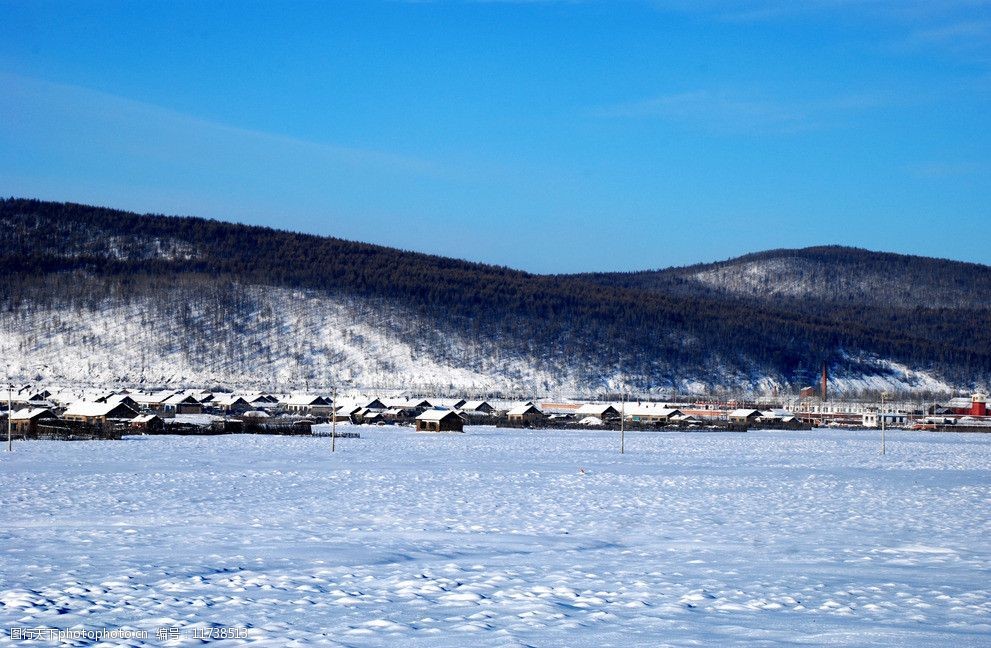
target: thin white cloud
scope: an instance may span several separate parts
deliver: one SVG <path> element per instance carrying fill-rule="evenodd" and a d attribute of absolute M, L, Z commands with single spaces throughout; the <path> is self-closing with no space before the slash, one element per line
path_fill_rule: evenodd
<path fill-rule="evenodd" d="M 698 90 L 658 96 L 632 102 L 616 104 L 595 110 L 594 114 L 600 117 L 633 119 L 656 118 L 723 133 L 778 134 L 791 134 L 820 129 L 835 125 L 844 117 L 872 108 L 883 103 L 878 97 L 867 95 L 844 95 L 816 101 L 789 101 L 726 91 Z"/>
<path fill-rule="evenodd" d="M 81 132 L 89 132 L 91 137 L 101 134 L 111 141 L 124 140 L 158 142 L 168 150 L 184 149 L 188 152 L 207 149 L 218 155 L 268 151 L 275 155 L 348 167 L 377 168 L 416 174 L 437 174 L 440 170 L 436 165 L 424 159 L 368 148 L 344 146 L 301 139 L 287 135 L 244 128 L 202 118 L 155 105 L 79 86 L 57 83 L 0 71 L 0 84 L 5 90 L 0 105 L 8 119 L 16 119 L 42 130 L 74 127 Z"/>
<path fill-rule="evenodd" d="M 987 172 L 987 167 L 979 163 L 968 161 L 949 162 L 945 161 L 929 161 L 910 166 L 908 170 L 911 175 L 918 178 L 931 180 L 960 177 L 983 175 Z"/>

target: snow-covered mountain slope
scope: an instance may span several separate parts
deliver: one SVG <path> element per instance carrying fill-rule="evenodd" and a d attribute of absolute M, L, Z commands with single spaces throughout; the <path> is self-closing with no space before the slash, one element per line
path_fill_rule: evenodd
<path fill-rule="evenodd" d="M 749 373 L 724 364 L 706 368 L 660 367 L 654 376 L 633 376 L 611 367 L 612 372 L 592 373 L 579 357 L 550 358 L 538 353 L 521 355 L 490 342 L 450 333 L 394 304 L 365 299 L 336 299 L 319 292 L 257 286 L 226 286 L 239 294 L 235 301 L 181 288 L 155 298 L 107 299 L 71 309 L 24 304 L 17 312 L 0 313 L 0 354 L 9 362 L 13 377 L 76 385 L 212 385 L 279 390 L 337 386 L 377 389 L 408 389 L 434 394 L 590 395 L 642 385 L 637 391 L 660 394 L 743 393 L 785 392 L 799 386 L 786 376 L 764 372 L 755 366 Z M 929 374 L 878 358 L 857 358 L 852 371 L 841 369 L 831 378 L 834 390 L 851 394 L 867 390 L 920 391 L 950 391 L 954 387 Z"/>
<path fill-rule="evenodd" d="M 464 337 L 454 338 L 394 305 L 365 299 L 335 299 L 317 292 L 258 286 L 233 286 L 238 293 L 236 310 L 230 302 L 178 289 L 162 298 L 105 299 L 98 303 L 69 310 L 26 305 L 17 312 L 0 315 L 0 353 L 9 360 L 13 374 L 29 377 L 43 376 L 57 382 L 244 386 L 276 388 L 342 384 L 389 388 L 415 387 L 438 393 L 453 391 L 519 391 L 554 386 L 577 389 L 577 383 L 565 365 L 551 375 L 546 363 L 533 358 L 508 356 Z"/>

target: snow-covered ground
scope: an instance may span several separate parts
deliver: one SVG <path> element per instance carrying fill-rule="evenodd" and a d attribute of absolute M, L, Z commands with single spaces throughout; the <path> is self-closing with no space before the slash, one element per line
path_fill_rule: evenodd
<path fill-rule="evenodd" d="M 246 436 L 194 437 L 131 437 L 119 442 L 20 442 L 12 454 L 0 453 L 0 625 L 7 643 L 12 627 L 147 629 L 151 638 L 131 645 L 158 645 L 157 628 L 248 626 L 248 641 L 271 645 L 613 646 L 712 645 L 989 645 L 991 635 L 991 435 L 890 432 L 887 456 L 880 456 L 877 432 L 629 433 L 624 456 L 618 453 L 618 433 L 601 431 L 518 431 L 468 427 L 466 435 L 423 435 L 404 429 L 360 429 L 362 438 L 338 440 L 334 455 L 327 438 Z M 174 645 L 199 643 L 187 636 Z"/>

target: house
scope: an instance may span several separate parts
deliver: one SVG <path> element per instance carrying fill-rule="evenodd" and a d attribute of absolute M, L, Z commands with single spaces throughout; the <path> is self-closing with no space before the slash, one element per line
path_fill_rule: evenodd
<path fill-rule="evenodd" d="M 908 415 L 903 413 L 891 412 L 880 413 L 874 412 L 870 412 L 862 414 L 862 423 L 863 427 L 872 428 L 880 428 L 883 421 L 884 427 L 905 427 L 908 423 Z"/>
<path fill-rule="evenodd" d="M 215 409 L 230 415 L 241 415 L 247 412 L 254 410 L 255 406 L 244 398 L 240 396 L 232 394 L 225 394 L 214 399 L 211 405 Z"/>
<path fill-rule="evenodd" d="M 333 407 L 330 399 L 317 395 L 299 394 L 301 395 L 291 395 L 285 398 L 281 401 L 281 405 L 288 413 L 301 416 L 324 417 L 329 416 L 333 411 Z"/>
<path fill-rule="evenodd" d="M 454 409 L 458 409 L 464 412 L 476 414 L 486 414 L 490 415 L 494 413 L 496 409 L 490 404 L 483 400 L 478 400 L 474 401 L 462 401 L 458 404 L 454 406 Z"/>
<path fill-rule="evenodd" d="M 430 402 L 434 408 L 435 407 L 453 410 L 458 410 L 466 401 L 465 399 L 445 398 L 432 398 Z"/>
<path fill-rule="evenodd" d="M 683 414 L 680 409 L 663 407 L 650 403 L 634 404 L 625 406 L 625 414 L 627 419 L 634 423 L 665 424 L 674 421 Z"/>
<path fill-rule="evenodd" d="M 242 392 L 236 395 L 240 396 L 246 401 L 251 404 L 255 409 L 265 405 L 278 403 L 278 398 L 265 392 Z M 234 396 L 234 394 L 215 394 L 215 399 L 224 397 L 225 396 Z"/>
<path fill-rule="evenodd" d="M 510 422 L 528 424 L 541 423 L 544 419 L 544 413 L 533 404 L 524 404 L 513 408 L 507 412 L 507 417 Z"/>
<path fill-rule="evenodd" d="M 96 425 L 101 425 L 112 419 L 131 420 L 138 416 L 138 412 L 124 404 L 116 403 L 104 403 L 85 401 L 78 401 L 68 407 L 61 417 L 67 420 Z"/>
<path fill-rule="evenodd" d="M 402 424 L 412 422 L 421 413 L 418 409 L 410 407 L 393 407 L 380 412 L 383 419 L 390 422 Z"/>
<path fill-rule="evenodd" d="M 365 424 L 371 424 L 384 425 L 385 419 L 380 411 L 370 410 L 365 410 L 365 414 L 361 415 L 361 422 Z"/>
<path fill-rule="evenodd" d="M 139 433 L 158 434 L 164 432 L 165 423 L 163 419 L 157 415 L 153 414 L 142 414 L 131 419 L 129 426 L 132 430 Z"/>
<path fill-rule="evenodd" d="M 346 418 L 349 421 L 357 423 L 360 422 L 360 418 L 365 409 L 355 404 L 351 403 L 346 405 L 339 405 L 335 407 L 335 414 L 336 420 L 340 421 Z"/>
<path fill-rule="evenodd" d="M 762 412 L 759 420 L 761 424 L 771 428 L 780 429 L 800 429 L 803 425 L 802 421 L 797 418 L 795 414 L 788 410 L 782 409 L 770 409 Z"/>
<path fill-rule="evenodd" d="M 26 408 L 14 412 L 10 414 L 10 422 L 13 435 L 23 438 L 32 438 L 37 436 L 37 431 L 38 421 L 57 418 L 53 412 L 46 408 Z"/>
<path fill-rule="evenodd" d="M 181 393 L 177 393 L 162 401 L 161 406 L 161 410 L 165 415 L 186 414 L 199 414 L 203 413 L 203 405 L 192 395 Z"/>
<path fill-rule="evenodd" d="M 154 393 L 142 392 L 134 392 L 129 395 L 141 408 L 159 412 L 164 412 L 164 402 L 177 394 L 173 391 L 159 391 Z"/>
<path fill-rule="evenodd" d="M 463 432 L 464 420 L 454 410 L 429 409 L 418 415 L 415 419 L 416 432 Z"/>
<path fill-rule="evenodd" d="M 604 421 L 612 419 L 620 419 L 620 411 L 610 404 L 594 403 L 581 405 L 576 411 L 576 417 L 580 419 L 587 417 L 594 417 Z"/>
<path fill-rule="evenodd" d="M 761 415 L 761 411 L 754 409 L 737 409 L 730 412 L 728 416 L 729 422 L 736 425 L 749 425 L 755 423 Z"/>
<path fill-rule="evenodd" d="M 950 410 L 953 414 L 961 415 L 982 416 L 987 415 L 987 398 L 984 394 L 976 393 L 968 397 L 957 397 L 952 399 L 946 404 L 946 408 Z"/>
<path fill-rule="evenodd" d="M 141 406 L 127 393 L 121 393 L 117 394 L 108 394 L 95 399 L 93 400 L 96 402 L 102 402 L 118 404 L 123 404 L 137 411 L 141 410 Z"/>
<path fill-rule="evenodd" d="M 363 408 L 370 410 L 383 410 L 387 409 L 386 403 L 377 398 L 373 398 L 372 400 L 367 402 L 362 405 Z"/>
<path fill-rule="evenodd" d="M 543 413 L 552 419 L 563 420 L 575 419 L 577 411 L 581 406 L 581 403 L 567 402 L 546 402 L 541 402 L 540 407 Z"/>
<path fill-rule="evenodd" d="M 388 399 L 384 402 L 388 409 L 406 409 L 413 410 L 417 413 L 421 413 L 433 407 L 433 404 L 425 399 Z"/>

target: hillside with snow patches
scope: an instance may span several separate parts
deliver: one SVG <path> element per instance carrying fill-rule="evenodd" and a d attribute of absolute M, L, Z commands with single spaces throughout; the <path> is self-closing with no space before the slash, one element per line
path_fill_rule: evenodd
<path fill-rule="evenodd" d="M 832 393 L 852 395 L 868 391 L 945 392 L 986 386 L 991 368 L 987 305 L 974 295 L 991 286 L 991 270 L 983 266 L 835 248 L 768 252 L 716 264 L 642 273 L 546 276 L 346 241 L 200 219 L 145 216 L 79 205 L 10 199 L 0 201 L 0 263 L 6 280 L 0 286 L 0 349 L 14 379 L 90 385 L 219 386 L 287 390 L 336 386 L 411 390 L 440 395 L 588 396 L 620 390 L 645 394 L 788 393 L 815 382 L 823 361 L 830 366 Z M 901 282 L 885 284 L 900 297 L 880 298 L 876 290 L 886 269 Z"/>
<path fill-rule="evenodd" d="M 232 313 L 227 305 L 193 294 L 179 292 L 166 298 L 109 299 L 68 313 L 60 308 L 32 308 L 0 316 L 0 353 L 10 359 L 12 373 L 67 384 L 223 385 L 262 388 L 283 388 L 340 384 L 380 388 L 414 388 L 434 393 L 510 391 L 556 388 L 574 391 L 580 387 L 565 364 L 558 373 L 538 369 L 538 358 L 503 356 L 498 351 L 421 326 L 412 326 L 412 316 L 401 308 L 365 299 L 332 299 L 318 292 L 259 286 L 239 287 L 243 299 L 239 313 Z"/>
<path fill-rule="evenodd" d="M 202 303 L 193 303 L 187 312 L 145 297 L 128 302 L 112 301 L 69 315 L 56 308 L 0 315 L 0 354 L 9 361 L 12 377 L 69 385 L 222 386 L 280 391 L 310 387 L 329 388 L 340 385 L 369 389 L 403 389 L 432 394 L 490 394 L 586 396 L 623 387 L 623 375 L 604 375 L 590 381 L 575 362 L 563 361 L 555 368 L 544 358 L 505 354 L 469 340 L 446 337 L 444 332 L 434 331 L 435 339 L 426 339 L 420 326 L 414 336 L 406 333 L 409 323 L 400 309 L 384 309 L 378 304 L 374 314 L 359 301 L 342 302 L 311 293 L 255 286 L 245 290 L 252 296 L 254 313 L 239 326 Z M 930 375 L 890 361 L 863 358 L 858 363 L 859 370 L 831 376 L 831 387 L 839 393 L 891 390 L 922 392 L 952 392 L 953 386 Z M 711 391 L 769 393 L 786 389 L 783 377 L 738 373 L 717 368 L 657 387 L 656 393 L 701 394 Z M 204 336 L 190 335 L 188 319 L 210 332 Z"/>

